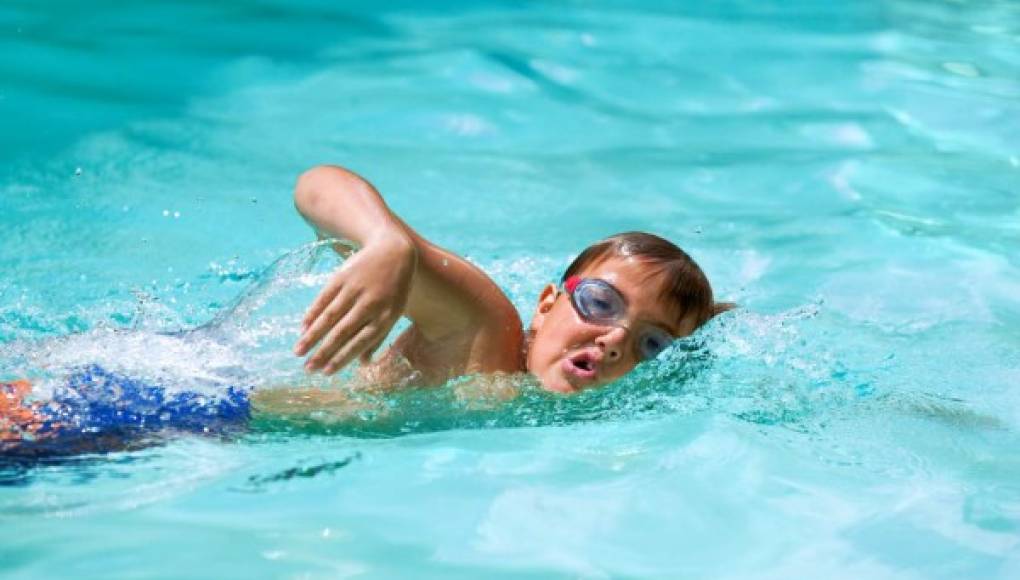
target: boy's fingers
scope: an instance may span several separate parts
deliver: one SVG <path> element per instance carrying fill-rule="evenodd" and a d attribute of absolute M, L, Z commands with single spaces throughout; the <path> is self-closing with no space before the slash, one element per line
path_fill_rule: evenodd
<path fill-rule="evenodd" d="M 354 337 L 360 329 L 366 325 L 363 309 L 355 306 L 337 322 L 333 326 L 319 343 L 317 349 L 309 358 L 305 366 L 307 370 L 312 371 L 321 369 L 332 359 L 336 352 Z"/>
<path fill-rule="evenodd" d="M 361 364 L 367 364 L 371 363 L 373 354 L 378 350 L 389 335 L 391 330 L 400 318 L 400 313 L 390 314 L 385 317 L 385 322 L 379 326 L 376 339 L 361 355 Z"/>
<path fill-rule="evenodd" d="M 324 292 L 319 295 L 310 309 L 306 313 L 302 319 L 301 325 L 303 337 L 312 328 L 316 320 L 320 318 L 322 314 L 332 301 L 336 300 L 342 289 L 338 289 L 336 293 L 328 293 Z"/>
<path fill-rule="evenodd" d="M 347 336 L 356 330 L 356 328 L 352 328 L 351 321 L 346 318 L 336 325 L 318 344 L 315 351 L 308 358 L 305 364 L 306 371 L 316 371 L 322 369 L 331 359 L 337 350 L 342 347 Z"/>
<path fill-rule="evenodd" d="M 376 334 L 377 330 L 373 325 L 369 324 L 360 329 L 347 343 L 334 354 L 325 366 L 323 370 L 324 374 L 332 374 L 346 366 L 346 365 L 376 339 Z"/>
<path fill-rule="evenodd" d="M 367 351 L 363 354 L 362 363 L 366 364 L 370 363 L 373 355 L 381 346 L 385 342 L 391 331 L 400 319 L 401 312 L 391 312 L 384 318 L 385 322 L 379 326 L 377 339 Z"/>
<path fill-rule="evenodd" d="M 339 321 L 346 315 L 352 306 L 355 297 L 349 292 L 345 292 L 341 290 L 333 299 L 318 315 L 305 331 L 294 347 L 294 353 L 298 356 L 302 356 L 308 353 L 310 349 L 320 342 L 326 336 L 339 325 Z"/>
<path fill-rule="evenodd" d="M 339 273 L 331 278 L 315 298 L 303 317 L 302 324 L 305 328 L 311 325 L 311 324 L 336 296 L 342 288 L 343 278 Z"/>
<path fill-rule="evenodd" d="M 308 327 L 320 316 L 323 311 L 330 303 L 343 289 L 339 286 L 333 287 L 325 287 L 316 297 L 313 302 L 304 315 L 302 319 L 302 326 Z"/>

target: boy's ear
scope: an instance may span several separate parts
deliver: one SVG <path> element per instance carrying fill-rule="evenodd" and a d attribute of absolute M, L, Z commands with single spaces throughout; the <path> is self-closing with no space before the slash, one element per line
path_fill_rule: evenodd
<path fill-rule="evenodd" d="M 730 302 L 714 302 L 711 315 L 714 317 L 720 314 L 736 308 L 737 308 L 737 304 Z"/>
<path fill-rule="evenodd" d="M 541 327 L 544 322 L 546 315 L 552 308 L 559 293 L 557 286 L 553 284 L 547 284 L 543 289 L 539 297 L 535 312 L 532 319 L 531 326 L 531 330 L 536 331 Z"/>

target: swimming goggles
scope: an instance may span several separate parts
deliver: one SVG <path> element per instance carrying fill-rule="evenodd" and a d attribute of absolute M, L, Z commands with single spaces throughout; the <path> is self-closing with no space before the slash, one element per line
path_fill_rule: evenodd
<path fill-rule="evenodd" d="M 571 276 L 564 281 L 564 289 L 569 296 L 574 309 L 585 321 L 602 325 L 628 327 L 619 323 L 626 318 L 627 305 L 625 298 L 616 288 L 606 281 L 595 278 L 581 278 L 577 276 Z M 639 360 L 648 360 L 654 358 L 671 344 L 674 339 L 671 333 L 660 327 L 648 326 L 636 335 L 636 346 Z"/>

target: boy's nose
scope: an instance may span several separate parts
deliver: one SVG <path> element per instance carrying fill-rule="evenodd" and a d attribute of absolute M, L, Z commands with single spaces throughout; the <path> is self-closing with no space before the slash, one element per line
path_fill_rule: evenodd
<path fill-rule="evenodd" d="M 619 360 L 623 355 L 625 343 L 628 331 L 625 327 L 619 326 L 608 327 L 607 331 L 595 339 L 596 346 L 601 348 L 606 359 L 611 362 Z"/>

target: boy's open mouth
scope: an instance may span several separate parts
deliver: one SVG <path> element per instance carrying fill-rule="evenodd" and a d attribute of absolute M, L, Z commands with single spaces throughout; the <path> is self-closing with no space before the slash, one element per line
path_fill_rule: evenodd
<path fill-rule="evenodd" d="M 564 359 L 563 366 L 568 375 L 580 379 L 584 382 L 589 382 L 595 379 L 598 371 L 599 364 L 601 357 L 589 350 L 582 351 Z"/>

